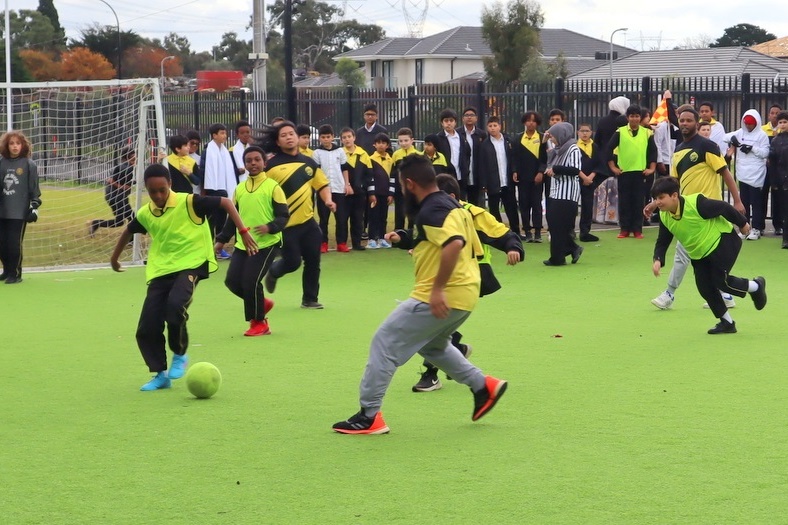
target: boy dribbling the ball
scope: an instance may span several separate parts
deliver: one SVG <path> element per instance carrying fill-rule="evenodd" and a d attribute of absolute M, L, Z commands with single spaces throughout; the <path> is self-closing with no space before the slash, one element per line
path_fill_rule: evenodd
<path fill-rule="evenodd" d="M 142 392 L 170 388 L 172 379 L 183 377 L 188 360 L 185 354 L 188 346 L 187 309 L 191 303 L 196 284 L 218 268 L 213 248 L 213 240 L 206 216 L 220 209 L 227 213 L 236 225 L 249 254 L 257 253 L 257 246 L 230 199 L 223 197 L 208 197 L 172 191 L 169 168 L 156 163 L 145 170 L 143 182 L 152 201 L 142 207 L 120 236 L 111 257 L 112 269 L 118 272 L 123 271 L 118 258 L 135 233 L 150 234 L 151 241 L 146 268 L 148 290 L 142 309 L 136 335 L 138 346 L 151 373 L 157 374 L 141 387 Z M 168 373 L 164 330 L 167 324 L 167 341 L 174 354 Z"/>

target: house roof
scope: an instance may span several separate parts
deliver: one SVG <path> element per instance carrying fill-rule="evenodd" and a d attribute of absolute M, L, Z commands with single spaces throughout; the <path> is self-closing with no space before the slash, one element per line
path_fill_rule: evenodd
<path fill-rule="evenodd" d="M 751 50 L 774 57 L 781 58 L 788 58 L 788 36 L 786 36 L 758 44 L 750 47 Z"/>
<path fill-rule="evenodd" d="M 712 48 L 653 51 L 644 51 L 613 61 L 614 74 L 617 78 L 662 77 L 670 76 L 685 77 L 724 76 L 739 76 L 744 73 L 748 73 L 754 78 L 773 78 L 777 74 L 788 75 L 788 62 L 742 47 Z M 609 65 L 605 64 L 569 77 L 575 79 L 596 79 L 609 78 L 610 74 Z"/>
<path fill-rule="evenodd" d="M 388 38 L 361 48 L 336 55 L 334 59 L 346 57 L 356 60 L 368 60 L 388 58 L 399 58 L 452 57 L 475 59 L 486 56 L 491 56 L 492 52 L 483 37 L 481 27 L 471 26 L 460 26 L 440 33 L 422 38 Z M 556 57 L 561 51 L 566 58 L 584 57 L 593 59 L 595 52 L 609 52 L 610 46 L 608 42 L 564 29 L 541 28 L 540 32 L 541 50 L 542 56 L 547 58 Z M 636 53 L 635 50 L 614 44 L 614 50 L 620 57 Z"/>

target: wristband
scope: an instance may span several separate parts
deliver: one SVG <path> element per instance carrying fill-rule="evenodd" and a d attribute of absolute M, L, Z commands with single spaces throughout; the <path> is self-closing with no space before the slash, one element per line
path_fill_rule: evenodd
<path fill-rule="evenodd" d="M 239 234 L 243 235 L 244 234 L 249 232 L 250 230 L 250 228 L 248 227 L 244 228 L 239 230 Z"/>

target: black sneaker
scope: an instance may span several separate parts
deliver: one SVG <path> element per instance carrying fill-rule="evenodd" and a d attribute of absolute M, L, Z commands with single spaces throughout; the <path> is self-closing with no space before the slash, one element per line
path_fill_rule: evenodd
<path fill-rule="evenodd" d="M 438 368 L 427 368 L 427 370 L 423 373 L 418 383 L 412 387 L 412 392 L 427 392 L 437 390 L 442 388 L 442 384 L 438 378 Z"/>
<path fill-rule="evenodd" d="M 474 409 L 471 420 L 476 421 L 492 410 L 498 401 L 505 392 L 507 387 L 507 381 L 498 379 L 491 376 L 485 376 L 485 385 L 483 389 L 477 392 L 473 392 L 474 398 Z"/>
<path fill-rule="evenodd" d="M 15 284 L 19 283 L 23 281 L 22 277 L 18 276 L 8 276 L 5 280 L 5 284 Z"/>
<path fill-rule="evenodd" d="M 365 232 L 362 232 L 361 237 L 362 240 L 368 240 L 368 235 L 367 231 L 363 231 Z"/>
<path fill-rule="evenodd" d="M 534 237 L 533 242 L 536 243 L 542 243 L 543 241 L 541 234 L 536 234 Z"/>
<path fill-rule="evenodd" d="M 599 237 L 589 233 L 585 233 L 580 235 L 579 240 L 582 242 L 595 242 L 599 241 Z"/>
<path fill-rule="evenodd" d="M 373 435 L 389 433 L 390 430 L 383 419 L 383 415 L 380 411 L 373 417 L 364 416 L 363 408 L 361 411 L 344 421 L 337 422 L 331 428 L 336 432 L 346 434 L 364 434 Z"/>
<path fill-rule="evenodd" d="M 572 264 L 576 264 L 579 260 L 584 250 L 585 249 L 581 246 L 577 246 L 577 247 L 572 254 L 571 258 L 571 262 Z"/>
<path fill-rule="evenodd" d="M 527 243 L 532 243 L 533 241 L 533 237 L 532 233 L 529 231 L 524 234 L 520 236 L 521 241 Z"/>
<path fill-rule="evenodd" d="M 708 334 L 716 335 L 717 334 L 733 333 L 737 333 L 735 322 L 729 322 L 723 319 L 721 319 L 714 327 L 708 330 Z"/>
<path fill-rule="evenodd" d="M 753 279 L 759 285 L 758 290 L 750 293 L 752 299 L 757 310 L 762 310 L 765 306 L 767 302 L 766 287 L 766 282 L 764 277 L 759 276 Z"/>
<path fill-rule="evenodd" d="M 324 307 L 321 303 L 314 301 L 306 301 L 308 302 L 302 302 L 301 307 L 301 308 L 308 309 L 323 309 Z"/>
<path fill-rule="evenodd" d="M 277 283 L 277 279 L 272 274 L 270 270 L 269 270 L 266 275 L 264 279 L 264 284 L 265 288 L 268 293 L 274 293 Z"/>

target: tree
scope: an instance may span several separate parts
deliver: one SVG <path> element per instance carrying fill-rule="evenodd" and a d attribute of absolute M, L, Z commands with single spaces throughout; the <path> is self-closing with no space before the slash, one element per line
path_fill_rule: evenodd
<path fill-rule="evenodd" d="M 58 12 L 54 4 L 54 0 L 39 0 L 37 11 L 47 18 L 50 22 L 56 35 L 59 37 L 58 42 L 55 43 L 57 48 L 61 48 L 65 47 L 66 41 L 65 32 L 64 28 L 60 25 Z"/>
<path fill-rule="evenodd" d="M 47 52 L 31 49 L 25 49 L 18 52 L 23 63 L 33 80 L 38 81 L 54 81 L 60 79 L 60 70 L 61 64 L 53 59 L 52 55 Z"/>
<path fill-rule="evenodd" d="M 11 80 L 15 82 L 28 82 L 33 80 L 26 68 L 16 48 L 12 48 L 11 53 Z M 6 81 L 6 66 L 4 59 L 0 61 L 0 80 Z M 0 39 L 0 57 L 5 57 L 5 45 L 4 41 Z"/>
<path fill-rule="evenodd" d="M 685 37 L 674 49 L 701 49 L 710 47 L 714 41 L 711 36 L 705 33 L 701 33 L 694 36 Z"/>
<path fill-rule="evenodd" d="M 358 63 L 349 58 L 345 57 L 338 60 L 335 67 L 335 73 L 344 81 L 345 85 L 357 88 L 361 88 L 365 87 L 366 81 L 364 73 L 359 66 Z"/>
<path fill-rule="evenodd" d="M 54 29 L 49 19 L 37 11 L 33 10 L 19 10 L 18 12 L 10 11 L 9 15 L 12 48 L 17 50 L 34 48 L 41 49 L 48 49 L 57 44 L 60 37 Z M 0 37 L 4 37 L 4 27 L 0 27 Z"/>
<path fill-rule="evenodd" d="M 223 35 L 219 45 L 213 47 L 212 50 L 217 61 L 226 60 L 232 66 L 231 69 L 240 70 L 246 73 L 250 73 L 252 69 L 252 63 L 248 57 L 252 50 L 252 41 L 238 40 L 238 34 L 235 32 L 228 32 Z"/>
<path fill-rule="evenodd" d="M 748 47 L 757 44 L 776 39 L 775 35 L 758 26 L 745 23 L 741 23 L 725 29 L 722 36 L 718 38 L 715 42 L 710 44 L 709 47 L 722 47 L 741 46 Z"/>
<path fill-rule="evenodd" d="M 116 73 L 110 62 L 102 55 L 92 51 L 84 47 L 75 47 L 67 51 L 64 51 L 61 55 L 61 80 L 101 80 L 112 79 Z"/>
<path fill-rule="evenodd" d="M 118 32 L 116 27 L 112 26 L 101 26 L 96 23 L 89 27 L 80 31 L 81 39 L 77 40 L 72 39 L 70 43 L 72 47 L 83 47 L 87 48 L 93 52 L 101 54 L 117 69 L 118 45 Z M 142 44 L 142 39 L 138 34 L 133 31 L 120 31 L 121 43 L 121 49 L 122 53 L 131 48 L 137 47 Z"/>
<path fill-rule="evenodd" d="M 170 56 L 165 49 L 146 46 L 141 46 L 127 50 L 123 57 L 123 66 L 126 76 L 130 78 L 150 78 L 159 77 L 161 73 L 162 61 L 165 57 Z M 164 61 L 163 66 L 165 76 L 179 76 L 183 74 L 183 69 L 180 63 L 180 59 L 176 55 L 175 59 Z"/>
<path fill-rule="evenodd" d="M 538 54 L 540 46 L 539 30 L 544 22 L 544 16 L 538 3 L 533 0 L 510 0 L 504 9 L 502 2 L 496 2 L 491 8 L 483 7 L 482 14 L 482 33 L 494 56 L 484 59 L 485 69 L 489 78 L 495 82 L 506 83 L 519 79 L 524 66 Z"/>

